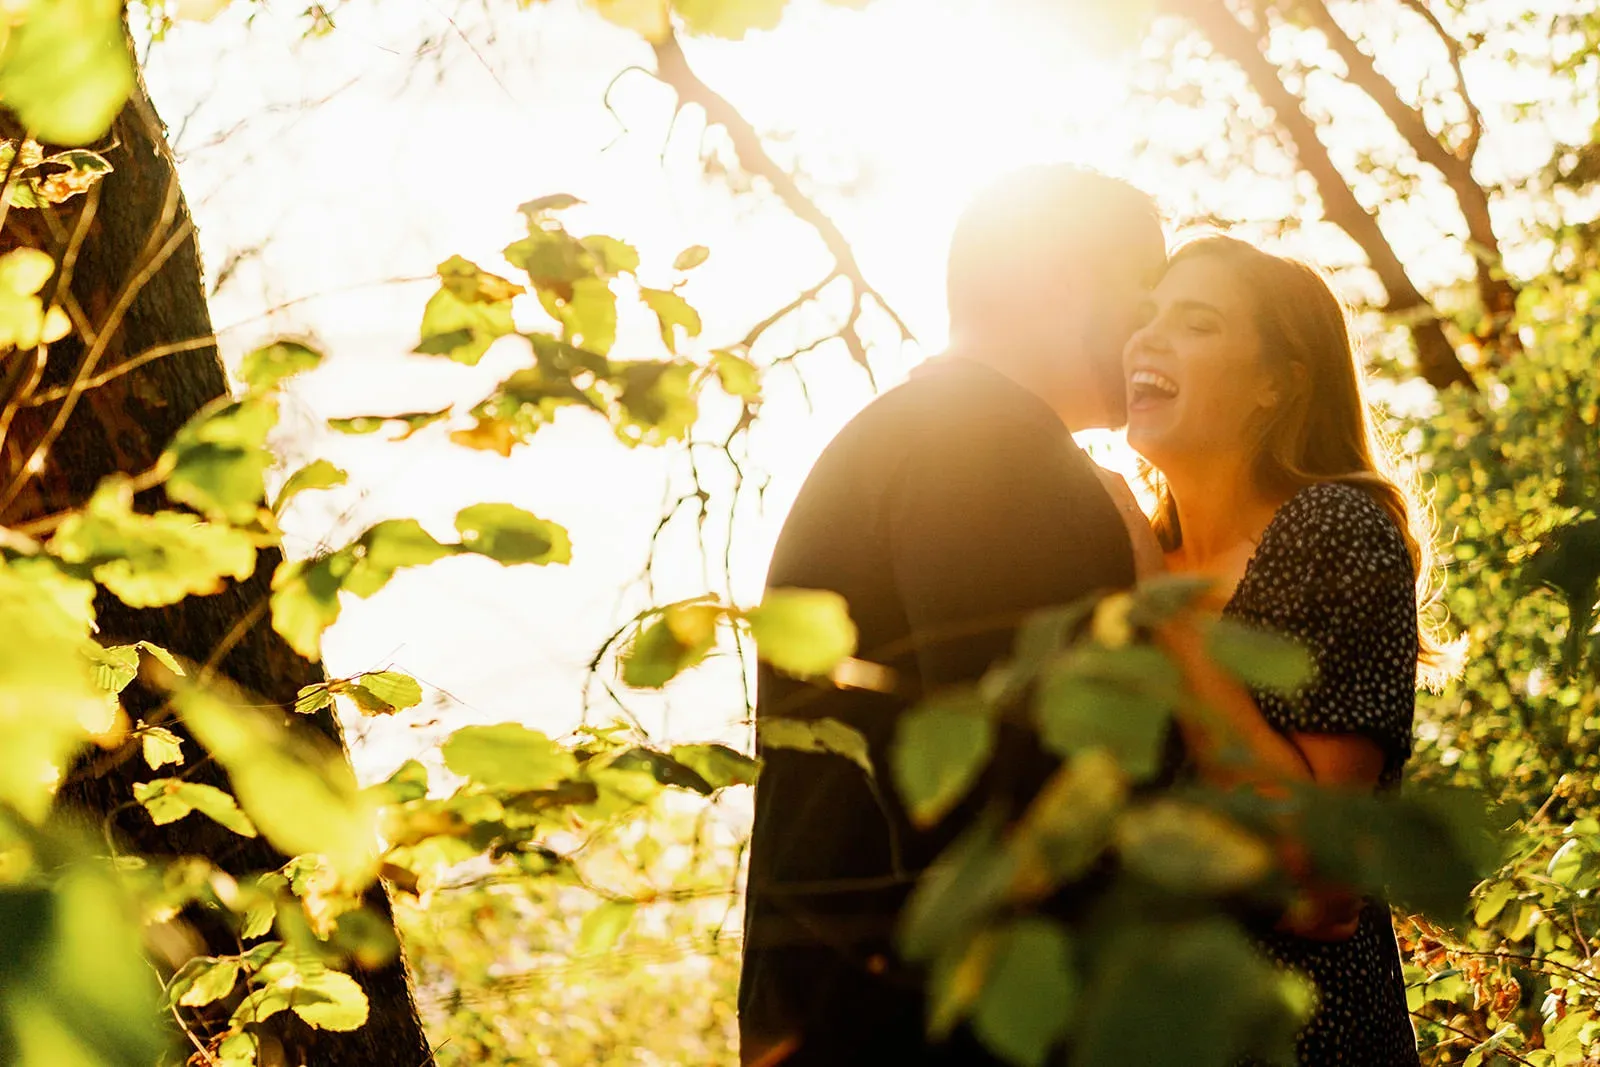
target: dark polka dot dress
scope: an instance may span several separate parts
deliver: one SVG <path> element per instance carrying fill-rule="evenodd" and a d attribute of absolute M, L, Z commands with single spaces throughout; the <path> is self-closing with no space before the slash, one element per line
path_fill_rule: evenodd
<path fill-rule="evenodd" d="M 1414 571 L 1404 540 L 1390 517 L 1368 493 L 1354 486 L 1326 482 L 1302 490 L 1275 515 L 1224 614 L 1298 638 L 1312 651 L 1319 671 L 1312 687 L 1292 699 L 1256 693 L 1263 714 L 1280 733 L 1365 734 L 1382 746 L 1386 758 L 1379 789 L 1395 788 L 1411 751 L 1418 641 Z M 1367 900 L 1356 935 L 1344 942 L 1315 942 L 1266 930 L 1258 940 L 1272 959 L 1311 978 L 1320 992 L 1316 1014 L 1297 1039 L 1300 1067 L 1416 1067 L 1419 1061 L 1389 909 L 1383 901 Z"/>

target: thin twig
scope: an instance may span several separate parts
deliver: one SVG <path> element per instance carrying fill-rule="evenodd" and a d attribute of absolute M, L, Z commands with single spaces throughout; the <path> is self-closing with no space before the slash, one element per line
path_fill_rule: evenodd
<path fill-rule="evenodd" d="M 1421 17 L 1428 23 L 1445 47 L 1457 82 L 1457 91 L 1467 111 L 1470 131 L 1467 139 L 1457 151 L 1458 156 L 1468 163 L 1474 159 L 1482 138 L 1484 127 L 1483 115 L 1469 92 L 1464 67 L 1464 51 L 1459 40 L 1451 34 L 1424 0 L 1400 0 L 1401 4 Z"/>
<path fill-rule="evenodd" d="M 154 346 L 82 382 L 78 387 L 85 392 L 97 388 L 155 361 L 168 356 L 216 347 L 217 341 L 216 334 L 200 337 Z M 66 398 L 72 391 L 73 386 L 62 386 L 36 394 L 23 406 L 34 407 Z"/>
<path fill-rule="evenodd" d="M 22 467 L 0 496 L 0 516 L 4 513 L 18 497 L 23 489 L 43 468 L 43 460 L 64 429 L 82 394 L 83 382 L 90 377 L 136 296 L 193 231 L 192 221 L 186 219 L 130 280 L 100 329 L 100 336 L 87 352 L 78 369 L 73 388 L 58 410 L 51 424 Z"/>
<path fill-rule="evenodd" d="M 834 259 L 838 272 L 851 280 L 858 297 L 870 296 L 884 309 L 906 342 L 916 339 L 909 327 L 883 296 L 866 279 L 847 238 L 829 216 L 798 186 L 793 175 L 770 156 L 755 128 L 732 103 L 701 80 L 688 63 L 676 35 L 670 34 L 653 46 L 657 60 L 656 77 L 676 91 L 681 105 L 696 104 L 705 112 L 708 123 L 723 126 L 744 169 L 766 180 L 790 211 L 814 229 Z"/>

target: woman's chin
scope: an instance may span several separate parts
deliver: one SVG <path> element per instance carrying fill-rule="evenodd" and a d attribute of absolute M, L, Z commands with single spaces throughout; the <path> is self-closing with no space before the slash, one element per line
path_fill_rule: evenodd
<path fill-rule="evenodd" d="M 1147 420 L 1140 420 L 1136 414 L 1130 417 L 1126 434 L 1126 444 L 1147 462 L 1159 469 L 1163 467 L 1163 459 L 1171 453 L 1167 434 Z"/>

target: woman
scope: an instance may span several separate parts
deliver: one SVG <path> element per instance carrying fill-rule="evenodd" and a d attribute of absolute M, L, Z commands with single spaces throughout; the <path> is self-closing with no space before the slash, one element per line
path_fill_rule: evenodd
<path fill-rule="evenodd" d="M 1431 574 L 1426 538 L 1414 533 L 1416 515 L 1385 461 L 1370 423 L 1342 306 L 1314 270 L 1228 238 L 1207 238 L 1180 248 L 1154 295 L 1147 320 L 1124 353 L 1129 392 L 1129 442 L 1159 473 L 1155 532 L 1171 570 L 1211 577 L 1223 615 L 1298 638 L 1317 659 L 1317 680 L 1296 699 L 1245 692 L 1208 662 L 1193 631 L 1175 628 L 1165 635 L 1200 697 L 1219 718 L 1182 726 L 1190 758 L 1199 774 L 1220 784 L 1303 782 L 1380 790 L 1395 787 L 1409 753 L 1418 665 L 1441 663 L 1439 646 L 1419 619 L 1419 576 Z M 1313 978 L 1320 992 L 1318 1009 L 1297 1043 L 1303 1066 L 1415 1067 L 1418 1062 L 1389 909 L 1379 900 L 1353 901 L 1325 892 L 1260 936 L 1269 955 Z M 1246 770 L 1232 753 L 1241 742 L 1254 761 Z"/>

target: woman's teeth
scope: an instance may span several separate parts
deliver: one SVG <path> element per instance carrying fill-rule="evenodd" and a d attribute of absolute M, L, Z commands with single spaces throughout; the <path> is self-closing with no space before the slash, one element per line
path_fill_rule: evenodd
<path fill-rule="evenodd" d="M 1132 391 L 1137 398 L 1148 398 L 1171 399 L 1178 395 L 1179 387 L 1173 379 L 1156 371 L 1146 370 L 1138 370 L 1131 374 L 1129 380 Z"/>

